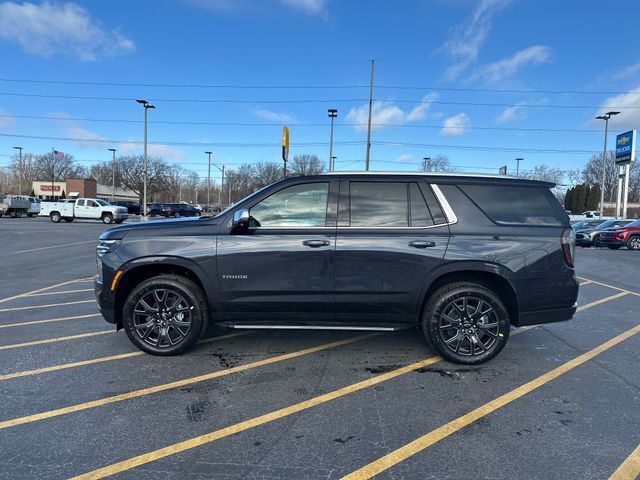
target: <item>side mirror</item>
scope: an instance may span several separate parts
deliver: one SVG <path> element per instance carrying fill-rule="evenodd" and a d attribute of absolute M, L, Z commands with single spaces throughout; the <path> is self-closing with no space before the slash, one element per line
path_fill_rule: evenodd
<path fill-rule="evenodd" d="M 249 226 L 249 222 L 250 216 L 248 209 L 238 209 L 234 214 L 231 225 L 232 231 L 247 231 Z"/>

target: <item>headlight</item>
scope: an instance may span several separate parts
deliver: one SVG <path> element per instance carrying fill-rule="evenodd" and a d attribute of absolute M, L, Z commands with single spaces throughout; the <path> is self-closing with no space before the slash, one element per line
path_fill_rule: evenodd
<path fill-rule="evenodd" d="M 106 254 L 114 250 L 121 242 L 121 240 L 101 240 L 98 245 L 96 250 L 98 259 Z"/>

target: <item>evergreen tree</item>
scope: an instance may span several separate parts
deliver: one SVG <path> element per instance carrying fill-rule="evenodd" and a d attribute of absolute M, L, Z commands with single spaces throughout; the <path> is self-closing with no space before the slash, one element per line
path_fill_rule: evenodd
<path fill-rule="evenodd" d="M 65 190 L 63 190 L 60 198 L 62 200 L 66 199 L 66 195 Z"/>
<path fill-rule="evenodd" d="M 565 195 L 564 205 L 565 209 L 570 211 L 575 214 L 573 207 L 573 188 L 568 188 Z"/>

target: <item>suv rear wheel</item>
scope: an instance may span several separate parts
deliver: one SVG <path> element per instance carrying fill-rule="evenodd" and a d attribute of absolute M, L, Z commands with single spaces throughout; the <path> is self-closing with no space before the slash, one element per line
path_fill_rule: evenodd
<path fill-rule="evenodd" d="M 198 285 L 184 277 L 169 275 L 160 275 L 140 283 L 129 295 L 123 307 L 123 326 L 130 340 L 141 350 L 154 355 L 175 355 L 181 353 L 193 345 L 206 329 L 207 317 L 207 309 L 204 295 Z"/>
<path fill-rule="evenodd" d="M 429 343 L 438 353 L 451 362 L 462 364 L 477 364 L 485 362 L 496 356 L 505 345 L 509 337 L 510 321 L 508 312 L 503 302 L 496 293 L 480 284 L 468 282 L 457 282 L 441 287 L 431 296 L 424 310 L 422 324 L 423 331 Z"/>

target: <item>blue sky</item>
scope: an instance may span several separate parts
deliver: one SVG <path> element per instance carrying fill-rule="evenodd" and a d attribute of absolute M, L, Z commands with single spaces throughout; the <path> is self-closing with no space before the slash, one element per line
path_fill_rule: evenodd
<path fill-rule="evenodd" d="M 176 0 L 138 1 L 115 0 L 75 2 L 0 2 L 0 164 L 7 165 L 16 144 L 35 154 L 55 148 L 69 153 L 85 165 L 110 158 L 110 146 L 122 153 L 141 152 L 143 110 L 133 99 L 146 97 L 158 107 L 150 113 L 149 138 L 152 151 L 201 174 L 206 174 L 206 150 L 214 150 L 215 160 L 230 167 L 260 161 L 279 162 L 282 125 L 290 125 L 292 154 L 311 153 L 327 159 L 329 130 L 327 108 L 338 108 L 334 141 L 337 169 L 356 170 L 364 167 L 367 106 L 370 59 L 376 59 L 372 145 L 372 170 L 417 170 L 421 157 L 442 154 L 460 171 L 496 172 L 500 165 L 515 166 L 514 157 L 524 157 L 523 169 L 542 163 L 562 169 L 578 168 L 603 147 L 602 123 L 591 119 L 611 106 L 623 112 L 610 123 L 610 135 L 640 126 L 640 92 L 640 63 L 640 53 L 632 19 L 633 0 L 545 2 L 518 0 L 367 0 Z M 107 100 L 55 96 L 112 98 Z M 41 139 L 37 137 L 67 138 L 76 140 Z"/>

